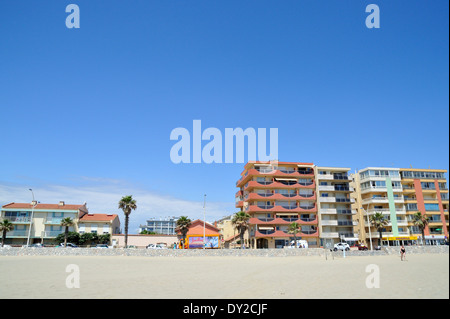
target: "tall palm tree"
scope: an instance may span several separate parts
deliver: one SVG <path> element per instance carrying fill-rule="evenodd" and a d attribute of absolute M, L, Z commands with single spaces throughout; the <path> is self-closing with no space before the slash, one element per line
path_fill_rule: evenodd
<path fill-rule="evenodd" d="M 73 226 L 74 225 L 74 221 L 69 217 L 62 219 L 60 223 L 61 226 L 65 227 L 64 240 L 64 247 L 67 247 L 67 240 L 69 231 L 69 227 Z"/>
<path fill-rule="evenodd" d="M 379 234 L 379 238 L 380 246 L 382 246 L 382 236 L 383 228 L 389 224 L 389 220 L 385 218 L 383 214 L 380 212 L 376 212 L 374 215 L 370 216 L 370 221 L 372 225 L 373 226 L 378 230 Z"/>
<path fill-rule="evenodd" d="M 0 230 L 2 233 L 2 239 L 1 248 L 2 246 L 3 248 L 6 237 L 6 233 L 12 230 L 13 230 L 14 226 L 9 220 L 6 219 L 1 222 L 0 223 Z"/>
<path fill-rule="evenodd" d="M 429 223 L 429 217 L 428 217 L 420 212 L 418 212 L 413 215 L 413 222 L 414 226 L 416 226 L 421 230 L 422 236 L 422 245 L 424 244 L 425 234 L 425 230 L 427 226 Z"/>
<path fill-rule="evenodd" d="M 182 236 L 182 249 L 186 248 L 185 247 L 185 242 L 187 233 L 191 224 L 191 219 L 190 219 L 186 216 L 182 216 L 176 221 L 177 229 L 181 232 Z"/>
<path fill-rule="evenodd" d="M 129 216 L 132 210 L 136 210 L 137 207 L 136 202 L 132 197 L 132 195 L 128 195 L 130 196 L 123 196 L 121 200 L 119 201 L 118 208 L 123 210 L 125 217 L 125 228 L 124 226 L 125 234 L 125 248 L 128 248 L 128 234 Z"/>
<path fill-rule="evenodd" d="M 234 227 L 238 232 L 240 236 L 241 248 L 245 248 L 244 243 L 244 235 L 246 231 L 249 227 L 249 220 L 251 216 L 245 212 L 244 211 L 240 211 L 236 213 L 235 214 L 232 219 L 232 224 Z"/>

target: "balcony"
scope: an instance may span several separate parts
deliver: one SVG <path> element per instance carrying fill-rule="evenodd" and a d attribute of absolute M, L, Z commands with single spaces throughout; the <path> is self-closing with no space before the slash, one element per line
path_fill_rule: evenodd
<path fill-rule="evenodd" d="M 58 230 L 60 231 L 44 231 L 44 237 L 47 238 L 53 238 L 58 236 L 60 234 L 65 232 L 62 230 Z"/>
<path fill-rule="evenodd" d="M 339 233 L 335 232 L 326 232 L 322 231 L 320 235 L 321 238 L 339 238 Z"/>
<path fill-rule="evenodd" d="M 28 235 L 28 230 L 13 230 L 9 232 L 7 232 L 6 237 L 6 238 L 13 237 L 27 237 Z"/>
<path fill-rule="evenodd" d="M 11 223 L 20 224 L 27 224 L 31 222 L 31 217 L 27 216 L 19 216 L 15 217 L 7 216 L 9 217 L 4 217 L 2 218 L 11 222 Z"/>
<path fill-rule="evenodd" d="M 373 197 L 362 199 L 362 203 L 364 204 L 377 203 L 383 204 L 381 203 L 389 203 L 389 201 L 388 197 L 383 196 L 381 197 Z M 404 201 L 404 197 L 402 196 L 397 196 L 399 197 L 394 197 L 394 202 L 397 203 L 403 203 Z"/>
<path fill-rule="evenodd" d="M 358 238 L 358 235 L 354 233 L 350 232 L 340 232 L 338 234 L 340 239 L 341 238 Z"/>
<path fill-rule="evenodd" d="M 356 210 L 346 209 L 327 208 L 321 208 L 320 211 L 321 214 L 331 214 L 335 215 L 336 214 L 349 215 L 353 215 L 357 213 Z"/>
<path fill-rule="evenodd" d="M 317 215 L 313 218 L 302 218 L 297 216 L 295 217 L 285 217 L 278 215 L 275 218 L 271 217 L 254 217 L 250 218 L 249 223 L 252 224 L 259 225 L 257 224 L 266 225 L 278 225 L 289 224 L 293 222 L 297 222 L 298 224 L 305 225 L 316 225 L 317 223 Z"/>
<path fill-rule="evenodd" d="M 65 218 L 63 217 L 49 217 L 45 219 L 45 224 L 60 225 L 62 220 Z"/>
<path fill-rule="evenodd" d="M 318 187 L 319 191 L 334 191 L 335 189 L 333 185 L 319 185 Z"/>
<path fill-rule="evenodd" d="M 340 203 L 353 203 L 356 201 L 352 198 L 347 198 L 329 197 L 320 197 L 319 201 L 321 202 L 328 203 L 335 203 L 333 202 Z"/>

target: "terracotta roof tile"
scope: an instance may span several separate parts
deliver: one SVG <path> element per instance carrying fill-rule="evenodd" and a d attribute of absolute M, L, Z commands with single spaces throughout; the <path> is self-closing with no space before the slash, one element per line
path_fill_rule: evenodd
<path fill-rule="evenodd" d="M 80 209 L 85 210 L 85 206 L 83 205 L 63 204 L 65 205 L 53 204 L 42 204 L 40 203 L 35 206 L 35 209 L 47 209 L 52 210 L 50 209 L 67 210 L 78 210 Z M 30 203 L 12 203 L 4 205 L 3 204 L 2 208 L 7 209 L 15 209 L 13 208 L 22 209 L 32 209 L 33 205 Z"/>
<path fill-rule="evenodd" d="M 112 221 L 119 216 L 116 214 L 84 214 L 80 219 L 81 223 L 83 221 Z"/>

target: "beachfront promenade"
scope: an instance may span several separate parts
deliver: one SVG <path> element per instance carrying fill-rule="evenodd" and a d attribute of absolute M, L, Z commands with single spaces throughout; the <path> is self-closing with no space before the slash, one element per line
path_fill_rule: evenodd
<path fill-rule="evenodd" d="M 120 248 L 103 249 L 93 248 L 21 248 L 17 247 L 5 248 L 0 248 L 0 256 L 132 256 L 165 257 L 228 257 L 232 256 L 241 257 L 277 257 L 300 256 L 318 256 L 326 258 L 328 256 L 334 257 L 398 255 L 401 247 L 383 247 L 382 250 L 365 251 L 351 250 L 344 253 L 342 251 L 332 252 L 330 250 L 321 248 L 295 249 L 246 249 L 242 250 L 238 249 L 141 249 L 130 248 L 128 249 Z M 444 245 L 438 246 L 406 246 L 407 254 L 422 254 L 426 253 L 437 254 L 449 253 L 449 246 Z"/>

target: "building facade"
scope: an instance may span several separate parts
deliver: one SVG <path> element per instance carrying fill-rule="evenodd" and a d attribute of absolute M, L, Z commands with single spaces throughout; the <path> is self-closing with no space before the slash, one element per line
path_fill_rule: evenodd
<path fill-rule="evenodd" d="M 73 221 L 73 226 L 68 227 L 70 232 L 87 233 L 95 233 L 99 235 L 116 233 L 120 232 L 120 221 L 117 214 L 90 214 L 85 204 L 79 205 L 65 204 L 64 200 L 56 204 L 42 204 L 35 201 L 31 203 L 12 203 L 2 206 L 1 213 L 1 219 L 10 221 L 14 226 L 13 230 L 6 233 L 6 244 L 12 245 L 41 244 L 55 244 L 54 240 L 59 235 L 65 232 L 65 227 L 61 225 L 61 221 L 66 218 L 71 218 Z"/>
<path fill-rule="evenodd" d="M 295 236 L 308 241 L 309 247 L 319 247 L 318 214 L 314 163 L 284 162 L 265 163 L 257 162 L 248 162 L 245 167 L 236 185 L 240 189 L 236 194 L 236 206 L 250 215 L 249 243 L 251 248 L 281 248 L 288 245 L 293 236 L 288 230 L 289 225 L 294 222 L 301 224 L 301 231 Z"/>
<path fill-rule="evenodd" d="M 64 232 L 66 228 L 60 225 L 62 219 L 69 217 L 75 222 L 74 226 L 69 227 L 69 231 L 78 231 L 77 222 L 80 217 L 88 213 L 88 210 L 85 204 L 81 205 L 69 205 L 62 201 L 57 204 L 43 204 L 35 202 L 29 203 L 12 203 L 2 206 L 1 214 L 1 218 L 9 221 L 14 225 L 14 229 L 6 234 L 6 243 L 14 245 L 26 245 L 29 237 L 29 244 L 40 243 L 53 243 L 55 237 Z"/>
<path fill-rule="evenodd" d="M 180 217 L 168 217 L 166 218 L 152 218 L 146 221 L 146 225 L 140 225 L 139 232 L 145 231 L 152 232 L 157 233 L 155 234 L 172 235 L 176 235 L 176 223 L 179 218 Z"/>
<path fill-rule="evenodd" d="M 358 223 L 354 217 L 357 211 L 350 207 L 356 200 L 350 195 L 354 192 L 354 188 L 350 186 L 351 178 L 349 174 L 350 168 L 316 167 L 317 191 L 318 196 L 319 228 L 320 246 L 330 248 L 332 248 L 336 243 L 344 241 L 352 245 L 358 242 L 358 234 L 355 233 L 354 228 Z"/>
<path fill-rule="evenodd" d="M 236 183 L 238 190 L 235 195 L 236 207 L 250 215 L 250 225 L 246 240 L 251 248 L 281 248 L 287 246 L 294 237 L 288 230 L 290 224 L 296 222 L 301 225 L 301 230 L 295 237 L 307 240 L 309 247 L 332 247 L 336 243 L 344 241 L 352 245 L 363 243 L 368 246 L 412 244 L 417 244 L 422 236 L 418 227 L 414 225 L 413 215 L 419 211 L 431 220 L 425 230 L 425 243 L 430 244 L 442 244 L 448 240 L 449 216 L 449 198 L 445 170 L 388 168 L 384 167 L 368 167 L 350 175 L 350 168 L 328 167 L 320 167 L 310 163 L 273 161 L 275 162 L 250 162 L 246 164 L 240 178 Z M 383 214 L 388 224 L 383 228 L 380 242 L 379 231 L 372 224 L 370 217 L 377 213 Z M 230 235 L 230 241 L 235 237 Z"/>
<path fill-rule="evenodd" d="M 414 214 L 420 212 L 429 218 L 429 224 L 425 230 L 425 243 L 430 244 L 443 244 L 448 238 L 448 204 L 448 190 L 445 176 L 446 170 L 416 169 L 386 168 L 375 168 L 371 167 L 359 171 L 353 175 L 353 185 L 356 191 L 355 196 L 356 200 L 354 208 L 358 213 L 360 238 L 368 245 L 390 245 L 413 244 L 423 241 L 420 229 L 414 225 Z M 376 213 L 382 213 L 389 222 L 382 230 L 381 243 L 379 232 L 372 224 L 369 218 Z"/>
<path fill-rule="evenodd" d="M 78 232 L 81 234 L 86 233 L 94 233 L 98 235 L 113 234 L 121 234 L 120 226 L 120 222 L 119 218 L 117 214 L 91 214 L 87 213 L 80 217 L 77 224 L 78 228 Z"/>

